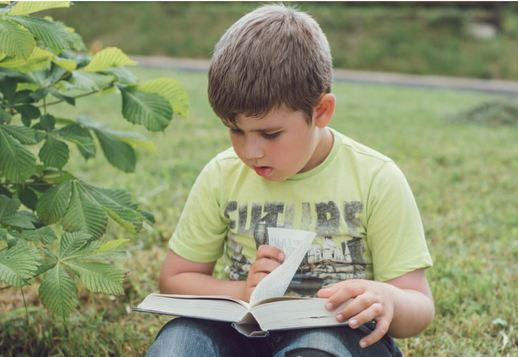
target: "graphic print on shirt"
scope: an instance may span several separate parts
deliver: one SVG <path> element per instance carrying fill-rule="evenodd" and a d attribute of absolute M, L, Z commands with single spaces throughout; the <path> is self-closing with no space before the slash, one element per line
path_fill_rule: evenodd
<path fill-rule="evenodd" d="M 252 262 L 245 256 L 243 246 L 239 241 L 239 236 L 247 236 L 254 239 L 256 248 L 264 244 L 268 244 L 268 227 L 296 228 L 317 232 L 317 237 L 303 260 L 288 289 L 289 294 L 308 296 L 313 296 L 322 286 L 348 279 L 367 278 L 366 263 L 364 257 L 364 241 L 361 237 L 361 222 L 359 217 L 363 207 L 362 203 L 358 201 L 344 202 L 340 205 L 332 201 L 311 203 L 304 201 L 298 209 L 292 205 L 276 202 L 255 203 L 238 205 L 236 201 L 231 201 L 226 205 L 225 215 L 229 220 L 229 228 L 227 250 L 228 264 L 225 268 L 225 272 L 231 280 L 245 280 Z M 300 222 L 295 223 L 295 217 L 299 217 Z"/>

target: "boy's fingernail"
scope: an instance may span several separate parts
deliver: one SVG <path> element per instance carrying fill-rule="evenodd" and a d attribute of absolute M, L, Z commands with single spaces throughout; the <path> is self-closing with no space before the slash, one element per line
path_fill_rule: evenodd
<path fill-rule="evenodd" d="M 328 310 L 332 310 L 333 308 L 333 304 L 331 303 L 326 303 L 325 308 Z"/>
<path fill-rule="evenodd" d="M 351 319 L 350 321 L 349 319 L 348 325 L 352 327 L 355 327 L 357 324 L 358 323 L 356 319 Z"/>
<path fill-rule="evenodd" d="M 343 315 L 342 314 L 338 314 L 336 317 L 337 321 L 342 322 L 345 320 Z"/>
<path fill-rule="evenodd" d="M 367 347 L 367 342 L 363 341 L 360 341 L 360 347 L 363 348 Z"/>
<path fill-rule="evenodd" d="M 284 253 L 280 253 L 279 256 L 279 260 L 283 261 L 285 257 Z"/>

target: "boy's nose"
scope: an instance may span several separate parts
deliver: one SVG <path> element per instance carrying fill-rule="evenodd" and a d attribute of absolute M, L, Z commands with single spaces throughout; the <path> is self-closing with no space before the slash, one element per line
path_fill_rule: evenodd
<path fill-rule="evenodd" d="M 264 152 L 260 144 L 256 142 L 250 142 L 250 141 L 244 144 L 244 157 L 249 160 L 253 160 L 261 158 L 264 156 Z"/>

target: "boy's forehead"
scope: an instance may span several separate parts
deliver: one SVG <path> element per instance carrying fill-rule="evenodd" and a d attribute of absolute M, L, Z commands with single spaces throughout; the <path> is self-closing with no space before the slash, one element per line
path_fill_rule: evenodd
<path fill-rule="evenodd" d="M 302 112 L 294 110 L 285 106 L 283 106 L 272 109 L 267 113 L 259 116 L 240 114 L 236 115 L 235 128 L 241 128 L 245 127 L 253 131 L 262 131 L 279 129 L 285 126 L 287 120 L 299 118 L 304 121 L 304 115 Z"/>

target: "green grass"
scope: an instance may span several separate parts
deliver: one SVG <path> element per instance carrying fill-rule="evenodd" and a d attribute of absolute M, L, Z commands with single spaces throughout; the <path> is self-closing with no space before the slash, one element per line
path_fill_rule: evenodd
<path fill-rule="evenodd" d="M 420 337 L 398 341 L 406 356 L 509 356 L 518 354 L 517 324 L 516 320 L 518 293 L 516 286 L 518 251 L 517 247 L 518 229 L 518 130 L 516 126 L 486 126 L 454 119 L 458 113 L 495 97 L 477 93 L 339 83 L 333 88 L 338 100 L 337 112 L 331 126 L 395 159 L 407 176 L 421 211 L 434 264 L 428 276 L 436 301 L 437 315 L 432 325 Z M 141 314 L 128 314 L 128 308 L 135 305 L 147 294 L 156 290 L 160 264 L 167 251 L 167 244 L 192 183 L 201 167 L 216 153 L 229 145 L 224 128 L 211 111 L 206 98 L 206 74 L 137 69 L 137 73 L 143 78 L 172 75 L 185 85 L 191 97 L 191 113 L 187 120 L 175 119 L 165 133 L 147 135 L 156 145 L 156 151 L 140 151 L 136 174 L 124 174 L 110 167 L 102 157 L 85 163 L 76 152 L 67 169 L 95 184 L 108 187 L 123 187 L 131 191 L 141 205 L 155 214 L 157 222 L 151 231 L 143 231 L 133 238 L 126 257 L 119 262 L 129 271 L 124 297 L 94 296 L 82 291 L 80 295 L 81 307 L 72 316 L 66 329 L 61 322 L 52 320 L 39 305 L 34 289 L 23 289 L 29 306 L 30 323 L 26 324 L 19 290 L 0 289 L 0 354 L 7 356 L 121 355 L 142 356 L 167 318 Z M 118 129 L 137 130 L 121 118 L 119 100 L 115 94 L 78 101 L 77 111 L 71 107 L 58 107 L 61 115 L 72 117 L 79 113 L 87 113 Z M 109 234 L 117 236 L 126 234 L 112 226 Z"/>
<path fill-rule="evenodd" d="M 311 14 L 318 21 L 330 42 L 335 66 L 339 68 L 489 78 L 518 79 L 518 20 L 518 4 L 494 4 L 490 5 L 441 3 L 355 3 L 351 2 L 327 3 L 301 2 L 294 5 Z M 119 47 L 129 54 L 147 54 L 194 58 L 209 58 L 216 42 L 228 27 L 243 15 L 259 6 L 258 2 L 78 2 L 69 9 L 58 9 L 48 12 L 54 17 L 75 28 L 83 37 L 89 47 L 98 48 L 100 44 Z M 502 20 L 502 28 L 495 37 L 488 39 L 473 39 L 466 29 L 474 22 L 494 19 L 499 16 Z M 498 16 L 497 5 L 501 8 Z"/>

